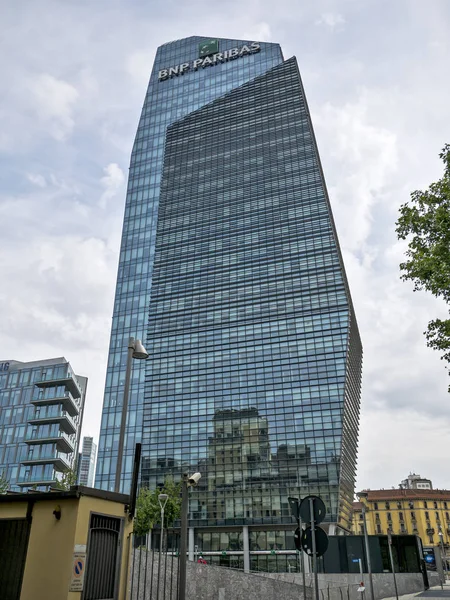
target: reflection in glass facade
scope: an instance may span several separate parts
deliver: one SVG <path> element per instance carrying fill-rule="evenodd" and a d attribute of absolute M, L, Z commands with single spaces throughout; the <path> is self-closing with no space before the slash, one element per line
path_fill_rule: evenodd
<path fill-rule="evenodd" d="M 63 358 L 29 362 L 9 361 L 0 362 L 0 417 L 0 474 L 6 478 L 12 491 L 23 491 L 31 487 L 45 492 L 60 479 L 65 471 L 74 467 L 78 449 L 84 406 L 87 382 L 85 377 L 75 375 L 69 363 Z"/>
<path fill-rule="evenodd" d="M 296 60 L 289 59 L 171 125 L 167 130 L 146 346 L 149 354 L 145 392 L 142 475 L 144 483 L 152 489 L 170 475 L 177 479 L 185 471 L 201 471 L 200 486 L 191 492 L 190 525 L 201 535 L 202 528 L 267 525 L 274 540 L 277 526 L 292 528 L 287 496 L 321 495 L 327 507 L 327 521 L 348 529 L 353 491 L 357 441 L 362 351 L 313 133 Z M 271 550 L 267 535 L 264 549 Z"/>
<path fill-rule="evenodd" d="M 126 491 L 131 477 L 132 456 L 136 440 L 143 442 L 142 483 L 153 489 L 168 477 L 179 479 L 184 471 L 201 471 L 200 486 L 190 492 L 190 548 L 211 554 L 211 560 L 261 569 L 292 570 L 293 530 L 287 496 L 321 495 L 327 507 L 329 532 L 348 529 L 353 496 L 361 381 L 362 349 L 308 109 L 295 58 L 284 61 L 279 45 L 262 43 L 256 48 L 248 41 L 218 40 L 220 59 L 216 52 L 206 67 L 198 66 L 199 55 L 217 50 L 216 40 L 194 37 L 164 45 L 158 50 L 132 155 L 99 452 L 96 484 L 112 490 L 125 372 L 127 340 L 131 336 L 143 339 L 150 356 L 147 361 L 135 361 L 122 485 Z"/>
<path fill-rule="evenodd" d="M 191 63 L 199 58 L 199 45 L 210 39 L 196 36 L 162 45 L 157 52 L 132 152 L 117 280 L 99 445 L 95 486 L 113 491 L 116 466 L 128 338 L 146 339 L 158 208 L 166 129 L 168 125 L 282 62 L 283 58 L 279 44 L 260 43 L 261 51 L 245 55 L 211 67 L 186 72 L 183 76 L 175 76 L 163 81 L 158 80 L 158 71 L 186 63 Z M 145 361 L 134 361 L 133 366 L 123 465 L 122 491 L 128 492 L 131 480 L 135 443 L 141 441 L 145 375 Z M 218 39 L 219 51 L 243 47 L 244 41 Z"/>

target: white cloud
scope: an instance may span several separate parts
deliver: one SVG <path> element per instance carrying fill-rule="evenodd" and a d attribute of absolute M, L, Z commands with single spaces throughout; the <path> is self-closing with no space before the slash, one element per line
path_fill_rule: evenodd
<path fill-rule="evenodd" d="M 66 81 L 56 78 L 48 73 L 44 73 L 33 78 L 29 84 L 29 89 L 33 99 L 33 105 L 38 117 L 47 123 L 51 134 L 57 141 L 62 141 L 68 137 L 72 132 L 74 125 L 73 111 L 74 105 L 78 99 L 79 94 L 75 87 Z"/>
<path fill-rule="evenodd" d="M 242 34 L 241 39 L 247 39 L 252 40 L 263 41 L 268 42 L 273 41 L 272 34 L 270 26 L 267 22 L 261 22 L 257 23 L 247 30 Z"/>
<path fill-rule="evenodd" d="M 376 120 L 372 119 L 368 113 L 367 91 L 363 90 L 355 101 L 341 106 L 334 106 L 328 102 L 314 114 L 314 121 L 318 134 L 328 140 L 327 151 L 330 157 L 339 165 L 340 176 L 332 181 L 329 189 L 336 212 L 339 216 L 339 232 L 342 237 L 342 248 L 354 251 L 360 250 L 369 236 L 373 225 L 372 210 L 374 204 L 386 202 L 385 190 L 397 168 L 398 156 L 397 138 L 395 132 L 375 124 Z"/>
<path fill-rule="evenodd" d="M 346 22 L 344 17 L 339 13 L 326 12 L 322 13 L 315 23 L 317 25 L 322 25 L 327 27 L 332 30 L 338 29 L 342 29 L 342 27 Z"/>
<path fill-rule="evenodd" d="M 31 173 L 27 174 L 27 179 L 32 183 L 37 186 L 42 188 L 46 187 L 47 183 L 45 178 L 43 175 L 39 174 L 34 174 Z"/>
<path fill-rule="evenodd" d="M 122 187 L 125 180 L 124 173 L 117 163 L 111 163 L 104 168 L 105 176 L 101 178 L 101 182 L 105 190 L 102 195 L 100 201 L 100 206 L 105 209 L 108 200 L 115 196 Z"/>

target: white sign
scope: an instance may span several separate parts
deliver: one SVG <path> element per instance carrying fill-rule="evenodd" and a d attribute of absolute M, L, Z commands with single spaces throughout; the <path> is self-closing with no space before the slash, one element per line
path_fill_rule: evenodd
<path fill-rule="evenodd" d="M 69 592 L 74 592 L 83 591 L 83 586 L 85 570 L 86 562 L 86 552 L 75 552 L 73 555 L 72 571 L 71 576 L 71 580 L 69 588 Z"/>
<path fill-rule="evenodd" d="M 234 60 L 243 56 L 256 53 L 261 50 L 260 43 L 254 42 L 249 45 L 245 45 L 240 48 L 234 48 L 208 56 L 204 58 L 199 58 L 191 62 L 187 62 L 167 69 L 163 69 L 158 72 L 158 77 L 159 81 L 163 81 L 172 78 L 172 77 L 182 75 L 189 71 L 196 71 L 200 68 L 204 68 L 208 66 L 214 66 L 218 64 Z"/>

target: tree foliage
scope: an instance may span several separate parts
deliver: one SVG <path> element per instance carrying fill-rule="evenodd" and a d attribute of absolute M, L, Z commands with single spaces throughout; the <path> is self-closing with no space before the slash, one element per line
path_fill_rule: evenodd
<path fill-rule="evenodd" d="M 56 482 L 54 488 L 61 490 L 66 490 L 66 491 L 70 490 L 70 487 L 77 484 L 77 475 L 75 469 L 68 469 L 63 475 L 61 479 Z"/>
<path fill-rule="evenodd" d="M 158 498 L 159 494 L 163 493 L 168 495 L 168 499 L 164 511 L 164 526 L 168 527 L 172 526 L 175 520 L 181 517 L 181 483 L 175 484 L 172 479 L 166 479 L 163 488 L 158 488 L 152 491 L 145 487 L 140 489 L 136 504 L 136 513 L 134 521 L 134 534 L 141 536 L 146 535 L 156 524 L 160 524 L 161 520 L 161 510 Z"/>
<path fill-rule="evenodd" d="M 0 473 L 0 494 L 6 494 L 6 493 L 9 488 L 9 483 L 5 476 L 4 477 L 4 473 Z"/>
<path fill-rule="evenodd" d="M 400 265 L 403 280 L 411 280 L 414 284 L 414 291 L 423 290 L 431 292 L 435 297 L 443 299 L 449 306 L 450 302 L 450 144 L 446 144 L 439 156 L 444 164 L 444 176 L 429 186 L 428 190 L 412 192 L 410 202 L 401 206 L 396 231 L 399 239 L 408 241 L 407 260 Z M 429 322 L 425 334 L 428 346 L 442 352 L 442 359 L 450 363 L 450 319 L 441 319 L 437 318 Z"/>

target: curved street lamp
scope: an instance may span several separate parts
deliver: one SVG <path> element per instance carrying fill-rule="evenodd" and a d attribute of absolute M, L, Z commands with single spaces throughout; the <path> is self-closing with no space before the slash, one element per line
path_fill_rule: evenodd
<path fill-rule="evenodd" d="M 128 344 L 128 350 L 123 401 L 121 416 L 121 421 L 119 437 L 118 452 L 116 468 L 114 492 L 120 492 L 120 486 L 122 466 L 127 413 L 130 386 L 132 359 L 147 359 L 149 355 L 140 340 L 130 337 Z"/>

